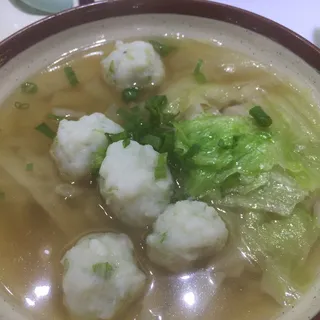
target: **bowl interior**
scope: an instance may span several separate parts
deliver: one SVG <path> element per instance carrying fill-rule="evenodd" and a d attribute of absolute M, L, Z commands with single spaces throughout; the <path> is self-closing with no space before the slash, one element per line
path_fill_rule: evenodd
<path fill-rule="evenodd" d="M 109 41 L 133 37 L 156 36 L 162 36 L 197 39 L 203 41 L 209 42 L 216 46 L 225 46 L 243 53 L 268 65 L 272 66 L 279 73 L 289 77 L 301 86 L 310 88 L 316 100 L 320 103 L 320 94 L 316 89 L 320 84 L 320 76 L 316 71 L 298 56 L 279 44 L 261 35 L 230 23 L 204 18 L 170 14 L 144 14 L 104 19 L 75 27 L 52 36 L 36 44 L 19 54 L 0 69 L 0 79 L 5 79 L 2 83 L 0 89 L 0 101 L 2 101 L 25 79 L 61 57 L 90 46 L 97 46 Z M 308 320 L 320 310 L 320 275 L 314 285 L 294 309 L 284 310 L 276 319 L 280 320 Z M 9 301 L 6 294 L 0 300 L 0 319 L 14 320 L 27 319 L 29 315 L 25 315 Z M 41 33 L 41 23 L 37 30 Z"/>

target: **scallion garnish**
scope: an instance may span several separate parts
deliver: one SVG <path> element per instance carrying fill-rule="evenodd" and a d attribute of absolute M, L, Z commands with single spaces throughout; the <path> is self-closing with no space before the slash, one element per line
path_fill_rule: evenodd
<path fill-rule="evenodd" d="M 92 266 L 92 271 L 98 276 L 106 279 L 110 278 L 114 270 L 114 268 L 111 264 L 107 262 L 102 262 L 104 263 L 97 263 Z"/>
<path fill-rule="evenodd" d="M 174 146 L 174 132 L 173 121 L 177 115 L 175 115 L 165 112 L 165 109 L 168 103 L 167 97 L 163 95 L 157 95 L 149 98 L 145 103 L 143 108 L 139 107 L 135 107 L 128 109 L 122 109 L 118 110 L 118 114 L 122 118 L 124 127 L 130 139 L 134 140 L 143 145 L 150 144 L 157 152 L 163 153 L 171 151 Z"/>
<path fill-rule="evenodd" d="M 145 103 L 145 107 L 151 114 L 159 116 L 163 111 L 164 107 L 168 104 L 168 100 L 166 96 L 164 95 L 157 95 L 150 97 Z"/>
<path fill-rule="evenodd" d="M 33 163 L 27 163 L 26 166 L 26 171 L 33 171 Z"/>
<path fill-rule="evenodd" d="M 70 263 L 68 259 L 66 257 L 63 261 L 64 272 L 65 274 L 68 270 L 70 266 Z"/>
<path fill-rule="evenodd" d="M 163 153 L 171 151 L 174 145 L 175 139 L 174 131 L 171 131 L 163 133 L 163 136 L 161 148 L 160 147 L 159 152 Z"/>
<path fill-rule="evenodd" d="M 202 84 L 206 82 L 207 81 L 205 76 L 202 72 L 201 69 L 203 65 L 203 60 L 201 59 L 199 59 L 193 72 L 194 77 L 196 81 L 200 84 Z"/>
<path fill-rule="evenodd" d="M 127 88 L 122 91 L 122 97 L 123 101 L 127 103 L 137 100 L 138 96 L 139 96 L 140 90 L 138 87 L 133 87 L 131 88 Z"/>
<path fill-rule="evenodd" d="M 21 87 L 21 92 L 23 93 L 30 94 L 34 94 L 38 91 L 38 87 L 35 83 L 31 82 L 26 82 L 22 84 L 21 83 L 20 89 Z"/>
<path fill-rule="evenodd" d="M 163 243 L 167 237 L 167 232 L 165 232 L 161 234 L 160 243 Z"/>
<path fill-rule="evenodd" d="M 35 129 L 40 132 L 46 136 L 51 139 L 54 139 L 56 135 L 54 131 L 45 123 L 44 122 L 35 127 Z"/>
<path fill-rule="evenodd" d="M 115 67 L 114 60 L 112 60 L 109 66 L 109 72 L 112 74 L 114 74 L 115 70 Z"/>
<path fill-rule="evenodd" d="M 131 139 L 127 138 L 123 140 L 123 146 L 125 149 L 128 145 L 129 147 L 130 141 L 130 140 Z"/>
<path fill-rule="evenodd" d="M 72 67 L 71 66 L 67 66 L 64 68 L 64 72 L 71 86 L 75 86 L 79 84 L 79 82 L 75 73 Z"/>
<path fill-rule="evenodd" d="M 149 121 L 152 127 L 156 127 L 159 126 L 167 124 L 165 123 L 170 123 L 175 117 L 175 115 L 169 114 L 164 112 L 164 110 L 168 103 L 168 98 L 164 95 L 157 95 L 148 99 L 145 103 L 145 109 L 147 109 L 148 110 L 150 114 Z"/>
<path fill-rule="evenodd" d="M 104 146 L 99 148 L 93 153 L 91 160 L 91 174 L 94 176 L 98 176 L 101 165 L 106 155 L 107 147 L 108 146 Z"/>
<path fill-rule="evenodd" d="M 166 178 L 168 167 L 176 183 L 177 187 L 174 200 L 176 201 L 184 199 L 189 196 L 185 192 L 183 187 L 184 183 L 184 174 L 181 173 L 193 167 L 195 163 L 193 157 L 199 152 L 200 148 L 196 143 L 187 150 L 181 150 L 180 155 L 175 147 L 175 133 L 178 127 L 173 124 L 178 115 L 167 112 L 168 98 L 164 95 L 157 95 L 149 98 L 143 105 L 130 108 L 123 108 L 118 110 L 118 114 L 121 119 L 121 124 L 131 139 L 143 145 L 150 144 L 153 149 L 161 154 L 158 165 L 154 173 L 155 179 Z M 163 157 L 167 157 L 166 161 Z"/>
<path fill-rule="evenodd" d="M 144 145 L 150 145 L 152 146 L 154 150 L 159 150 L 162 144 L 162 139 L 160 137 L 148 134 L 148 135 L 145 136 L 141 138 L 140 143 Z"/>
<path fill-rule="evenodd" d="M 14 103 L 15 108 L 23 110 L 28 109 L 30 107 L 29 103 L 24 103 L 17 101 Z"/>
<path fill-rule="evenodd" d="M 157 164 L 155 168 L 154 175 L 156 180 L 158 180 L 165 179 L 167 176 L 167 153 L 162 153 L 164 154 L 159 154 Z"/>
<path fill-rule="evenodd" d="M 172 154 L 168 161 L 170 166 L 171 172 L 175 175 L 180 176 L 182 171 L 187 170 L 193 167 L 195 163 L 193 157 L 199 153 L 200 151 L 200 145 L 196 144 L 193 144 L 188 150 L 187 152 L 183 154 L 183 149 L 176 149 L 174 154 Z"/>
<path fill-rule="evenodd" d="M 109 134 L 107 133 L 105 134 L 110 143 L 119 142 L 117 141 L 128 139 L 126 138 L 130 138 L 128 132 L 124 131 L 121 132 L 116 134 Z"/>
<path fill-rule="evenodd" d="M 253 117 L 257 124 L 262 127 L 268 127 L 272 124 L 272 120 L 270 116 L 263 110 L 261 106 L 255 106 L 249 110 L 249 114 Z"/>
<path fill-rule="evenodd" d="M 162 57 L 164 57 L 168 55 L 173 51 L 177 48 L 176 47 L 161 43 L 157 41 L 153 40 L 149 40 L 149 42 L 153 47 L 156 52 Z"/>

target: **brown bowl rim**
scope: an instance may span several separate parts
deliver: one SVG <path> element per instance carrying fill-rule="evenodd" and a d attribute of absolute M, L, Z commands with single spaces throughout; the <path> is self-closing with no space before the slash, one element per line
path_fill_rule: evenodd
<path fill-rule="evenodd" d="M 177 14 L 202 17 L 222 21 L 242 27 L 264 36 L 281 45 L 297 55 L 313 68 L 320 72 L 320 49 L 298 34 L 282 25 L 269 19 L 249 11 L 232 6 L 207 0 L 111 0 L 96 2 L 92 2 L 95 0 L 78 0 L 82 6 L 77 7 L 49 16 L 34 23 L 22 29 L 0 42 L 0 68 L 20 53 L 39 42 L 53 35 L 73 27 L 111 17 L 139 14 Z M 315 320 L 320 320 L 320 313 L 312 319 Z"/>
<path fill-rule="evenodd" d="M 172 14 L 177 14 L 203 17 L 222 21 L 239 26 L 265 36 L 287 48 L 301 58 L 311 66 L 320 72 L 320 49 L 304 38 L 286 27 L 269 19 L 251 12 L 236 7 L 207 0 L 111 0 L 92 3 L 94 0 L 79 0 L 83 6 L 77 7 L 49 16 L 34 23 L 22 29 L 0 42 L 0 68 L 17 55 L 33 45 L 50 36 L 79 25 L 112 17 L 139 14 L 149 14 L 153 13 Z"/>

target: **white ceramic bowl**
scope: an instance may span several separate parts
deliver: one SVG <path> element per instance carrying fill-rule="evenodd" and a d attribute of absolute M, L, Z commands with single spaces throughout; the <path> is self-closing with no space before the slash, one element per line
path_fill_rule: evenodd
<path fill-rule="evenodd" d="M 320 51 L 310 43 L 284 27 L 269 20 L 243 10 L 216 3 L 199 0 L 142 0 L 138 1 L 124 0 L 119 0 L 94 4 L 70 10 L 45 19 L 17 33 L 0 44 L 0 102 L 4 100 L 22 81 L 66 53 L 96 44 L 102 44 L 106 41 L 131 37 L 156 36 L 170 35 L 209 41 L 226 46 L 244 53 L 272 66 L 283 74 L 293 78 L 303 86 L 311 87 L 316 99 L 320 102 L 320 77 L 318 71 L 320 67 Z M 320 311 L 320 275 L 310 290 L 301 300 L 296 307 L 282 312 L 275 318 L 279 320 L 307 320 L 315 316 Z M 0 295 L 0 320 L 25 320 L 30 318 L 11 302 L 5 294 Z"/>

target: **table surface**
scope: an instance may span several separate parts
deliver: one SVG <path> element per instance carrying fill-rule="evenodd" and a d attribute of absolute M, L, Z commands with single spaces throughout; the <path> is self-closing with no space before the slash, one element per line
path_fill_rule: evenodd
<path fill-rule="evenodd" d="M 260 0 L 223 0 L 218 2 L 233 5 L 262 15 L 282 24 L 298 33 L 310 41 L 320 44 L 320 40 L 315 39 L 314 34 L 315 30 L 320 26 L 319 16 L 320 8 L 320 0 L 270 0 L 266 1 Z M 25 6 L 18 0 L 1 0 L 0 23 L 0 41 L 5 38 L 24 27 L 44 17 L 43 13 L 36 12 Z"/>

